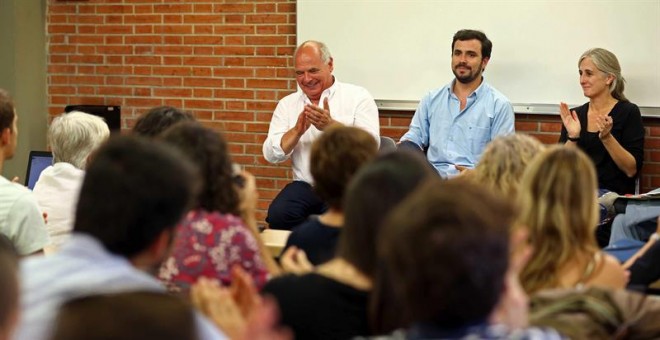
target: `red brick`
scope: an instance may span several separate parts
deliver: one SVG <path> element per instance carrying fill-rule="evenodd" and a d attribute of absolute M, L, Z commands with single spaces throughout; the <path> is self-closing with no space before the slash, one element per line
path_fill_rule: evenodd
<path fill-rule="evenodd" d="M 162 66 L 156 66 L 158 67 L 153 67 L 153 74 L 155 75 L 174 76 L 188 76 L 192 74 L 191 69 L 188 67 L 184 67 Z"/>
<path fill-rule="evenodd" d="M 219 67 L 213 69 L 213 75 L 216 77 L 250 77 L 254 76 L 254 68 L 228 67 Z"/>
<path fill-rule="evenodd" d="M 146 65 L 157 65 L 161 64 L 161 57 L 157 56 L 129 56 L 125 57 L 125 64 Z"/>
<path fill-rule="evenodd" d="M 285 36 L 273 35 L 266 35 L 262 36 L 246 36 L 246 45 L 283 45 L 287 43 L 287 39 Z"/>
<path fill-rule="evenodd" d="M 154 32 L 153 25 L 148 24 L 146 25 L 136 25 L 134 26 L 135 34 L 153 34 Z"/>
<path fill-rule="evenodd" d="M 256 24 L 265 23 L 287 23 L 287 14 L 256 14 L 254 15 L 246 15 L 246 23 L 258 23 Z"/>
<path fill-rule="evenodd" d="M 103 62 L 104 57 L 100 55 L 69 55 L 68 58 L 68 62 L 71 63 L 96 64 L 102 64 Z"/>
<path fill-rule="evenodd" d="M 154 46 L 153 53 L 160 55 L 187 55 L 192 54 L 193 48 L 189 46 L 167 45 L 161 45 L 159 46 Z"/>
<path fill-rule="evenodd" d="M 193 91 L 189 88 L 155 88 L 153 91 L 153 95 L 159 97 L 191 97 Z"/>
<path fill-rule="evenodd" d="M 48 25 L 48 33 L 50 34 L 63 33 L 67 34 L 71 34 L 76 32 L 76 26 L 74 25 L 67 25 L 59 24 L 57 25 Z"/>
<path fill-rule="evenodd" d="M 214 29 L 213 26 L 214 25 L 194 25 L 194 33 L 198 35 L 206 35 L 213 34 Z"/>
<path fill-rule="evenodd" d="M 194 66 L 192 65 L 203 66 L 213 66 L 220 65 L 220 62 L 221 58 L 219 57 L 184 57 L 183 60 L 184 65 L 189 65 Z"/>
<path fill-rule="evenodd" d="M 119 15 L 107 15 L 104 20 L 105 24 L 123 24 L 124 20 L 123 21 L 123 16 Z"/>
<path fill-rule="evenodd" d="M 125 43 L 128 44 L 132 45 L 137 44 L 160 44 L 162 41 L 162 37 L 157 35 L 136 36 L 132 36 L 128 35 L 125 38 Z"/>
<path fill-rule="evenodd" d="M 96 5 L 96 13 L 103 14 L 114 14 L 121 13 L 128 14 L 133 13 L 133 6 L 129 5 Z"/>
<path fill-rule="evenodd" d="M 560 132 L 562 127 L 562 123 L 559 122 L 555 123 L 546 123 L 544 122 L 540 124 L 540 131 L 543 132 L 554 132 L 558 133 Z"/>
<path fill-rule="evenodd" d="M 515 127 L 516 131 L 523 132 L 538 132 L 539 123 L 537 122 L 521 121 L 515 121 Z"/>
<path fill-rule="evenodd" d="M 154 26 L 154 32 L 157 34 L 192 34 L 193 32 L 193 27 L 189 25 L 158 25 Z"/>
<path fill-rule="evenodd" d="M 101 46 L 96 47 L 99 54 L 129 54 L 133 53 L 133 47 L 131 46 L 119 45 L 120 46 L 113 45 L 109 46 L 105 46 L 101 45 Z"/>
<path fill-rule="evenodd" d="M 191 14 L 187 15 L 183 15 L 183 22 L 192 24 L 199 23 L 203 24 L 214 23 L 218 23 L 218 24 L 223 22 L 223 20 L 222 16 L 218 15 L 196 15 Z"/>
<path fill-rule="evenodd" d="M 154 13 L 169 13 L 173 14 L 180 13 L 191 13 L 192 11 L 192 5 L 188 4 L 165 4 L 163 5 L 154 5 L 153 7 Z"/>
<path fill-rule="evenodd" d="M 266 35 L 273 34 L 277 34 L 277 26 L 273 25 L 259 25 L 256 27 L 257 33 L 257 34 Z"/>
<path fill-rule="evenodd" d="M 253 57 L 255 58 L 249 57 L 251 58 L 245 58 L 245 66 L 277 66 L 282 67 L 286 66 L 287 62 L 286 58 L 270 57 L 272 58 L 264 57 Z"/>
<path fill-rule="evenodd" d="M 214 33 L 217 34 L 254 34 L 255 30 L 254 25 L 215 25 L 214 28 Z"/>
<path fill-rule="evenodd" d="M 286 35 L 286 34 L 290 34 L 291 35 L 296 34 L 296 26 L 294 25 L 277 25 L 277 34 Z"/>
<path fill-rule="evenodd" d="M 250 3 L 240 4 L 225 3 L 221 4 L 214 4 L 213 11 L 217 13 L 250 13 L 254 11 L 254 4 Z"/>
<path fill-rule="evenodd" d="M 208 78 L 184 78 L 184 86 L 201 87 L 222 87 L 222 83 L 223 81 L 222 79 Z"/>
<path fill-rule="evenodd" d="M 189 45 L 219 45 L 223 43 L 223 36 L 205 35 L 207 36 L 185 36 L 183 39 L 184 44 Z"/>
<path fill-rule="evenodd" d="M 126 85 L 133 85 L 154 86 L 161 86 L 162 82 L 162 78 L 144 77 L 128 76 L 125 80 Z"/>
<path fill-rule="evenodd" d="M 101 34 L 121 34 L 125 35 L 133 33 L 133 29 L 132 26 L 114 25 L 104 25 L 96 27 L 96 33 Z"/>

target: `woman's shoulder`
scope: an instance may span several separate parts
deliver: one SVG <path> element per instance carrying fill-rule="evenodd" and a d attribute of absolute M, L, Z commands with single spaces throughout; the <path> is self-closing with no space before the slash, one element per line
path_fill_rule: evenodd
<path fill-rule="evenodd" d="M 641 113 L 639 107 L 635 104 L 629 101 L 619 101 L 612 110 L 611 115 L 624 115 L 627 117 L 641 117 Z"/>
<path fill-rule="evenodd" d="M 623 288 L 626 286 L 628 279 L 628 274 L 619 261 L 613 256 L 600 251 L 598 254 L 598 265 L 599 269 L 589 283 L 592 285 L 609 287 L 612 288 Z"/>

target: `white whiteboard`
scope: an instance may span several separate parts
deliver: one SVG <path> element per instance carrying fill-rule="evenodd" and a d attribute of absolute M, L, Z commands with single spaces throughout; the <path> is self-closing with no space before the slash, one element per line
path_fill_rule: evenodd
<path fill-rule="evenodd" d="M 328 45 L 334 58 L 335 74 L 341 81 L 353 83 L 367 88 L 377 100 L 417 101 L 430 90 L 443 86 L 454 78 L 450 68 L 452 35 L 463 28 L 483 30 L 493 43 L 492 57 L 484 74 L 486 81 L 502 92 L 515 104 L 549 105 L 564 101 L 574 105 L 586 102 L 579 85 L 577 60 L 583 52 L 592 47 L 606 48 L 617 55 L 627 82 L 625 93 L 630 100 L 640 106 L 660 108 L 660 0 L 519 1 L 347 0 L 298 0 L 297 5 L 297 43 L 311 39 L 323 41 Z"/>

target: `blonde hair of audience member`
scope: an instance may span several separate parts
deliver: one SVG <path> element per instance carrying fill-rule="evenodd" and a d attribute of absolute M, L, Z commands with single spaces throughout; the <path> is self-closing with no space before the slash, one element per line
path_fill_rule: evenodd
<path fill-rule="evenodd" d="M 478 183 L 486 186 L 498 193 L 513 197 L 517 195 L 521 178 L 527 166 L 538 153 L 542 151 L 545 147 L 538 139 L 522 133 L 511 134 L 513 135 L 499 136 L 488 144 L 479 162 L 473 171 L 468 173 L 468 178 L 472 179 Z"/>
<path fill-rule="evenodd" d="M 579 149 L 560 146 L 555 146 L 547 149 L 532 161 L 522 179 L 518 199 L 521 210 L 519 221 L 520 226 L 529 228 L 529 238 L 534 251 L 533 256 L 521 273 L 521 281 L 527 293 L 533 293 L 543 289 L 569 287 L 583 285 L 598 285 L 613 288 L 623 288 L 627 280 L 625 271 L 615 258 L 600 252 L 595 239 L 595 228 L 598 222 L 596 173 L 591 160 Z"/>
<path fill-rule="evenodd" d="M 69 163 L 79 169 L 85 169 L 89 155 L 98 148 L 100 144 L 108 138 L 110 133 L 107 125 L 103 119 L 99 117 L 79 111 L 74 111 L 60 115 L 55 118 L 51 124 L 48 131 L 48 141 L 52 150 L 54 163 L 61 162 Z"/>

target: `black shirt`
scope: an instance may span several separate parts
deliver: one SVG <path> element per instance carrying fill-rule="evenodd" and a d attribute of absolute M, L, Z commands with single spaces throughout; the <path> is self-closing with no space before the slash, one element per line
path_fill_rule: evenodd
<path fill-rule="evenodd" d="M 645 133 L 639 108 L 635 104 L 628 102 L 618 101 L 609 114 L 612 118 L 613 122 L 611 134 L 635 159 L 637 168 L 637 175 L 630 178 L 622 171 L 618 167 L 609 154 L 600 140 L 597 132 L 587 132 L 588 122 L 587 117 L 589 102 L 572 110 L 575 110 L 581 125 L 580 139 L 576 144 L 592 159 L 597 172 L 599 188 L 609 190 L 621 194 L 632 194 L 635 190 L 635 181 L 641 170 L 643 163 L 644 135 Z M 564 144 L 567 140 L 567 131 L 563 125 L 559 142 Z"/>
<path fill-rule="evenodd" d="M 296 339 L 302 340 L 309 339 L 313 340 L 332 339 L 348 339 L 358 336 L 369 336 L 367 310 L 368 292 L 360 290 L 315 273 L 311 273 L 302 276 L 288 275 L 278 277 L 268 282 L 262 290 L 263 295 L 271 295 L 275 297 L 279 305 L 281 316 L 281 324 L 290 327 L 294 332 Z"/>
<path fill-rule="evenodd" d="M 300 249 L 304 250 L 309 260 L 314 266 L 319 265 L 328 261 L 334 257 L 337 243 L 341 228 L 329 226 L 320 222 L 318 218 L 313 218 L 294 228 L 288 239 L 285 247 L 282 252 L 286 251 L 290 246 L 295 246 Z"/>

